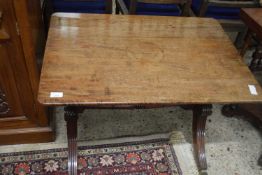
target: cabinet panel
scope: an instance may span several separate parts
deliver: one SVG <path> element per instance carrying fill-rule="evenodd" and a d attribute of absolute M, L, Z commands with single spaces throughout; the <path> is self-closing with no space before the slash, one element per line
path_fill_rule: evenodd
<path fill-rule="evenodd" d="M 9 62 L 9 58 L 4 45 L 6 43 L 0 43 L 0 118 L 5 117 L 14 117 L 23 115 L 23 113 L 20 102 L 20 99 L 17 91 L 15 82 L 12 70 Z"/>
<path fill-rule="evenodd" d="M 27 68 L 24 54 L 20 36 L 21 34 L 19 28 L 18 22 L 17 21 L 16 14 L 13 1 L 7 0 L 0 0 L 0 9 L 2 12 L 2 28 L 7 32 L 10 37 L 10 40 L 6 41 L 4 45 L 6 49 L 8 59 L 5 60 L 6 65 L 10 64 L 10 69 L 12 70 L 16 88 L 19 96 L 19 100 L 23 111 L 23 115 L 33 122 L 35 121 L 36 114 L 35 103 L 34 99 L 32 86 L 30 78 L 28 73 L 29 71 Z M 6 78 L 4 82 L 5 83 L 10 82 Z"/>
<path fill-rule="evenodd" d="M 10 36 L 6 30 L 6 28 L 2 24 L 5 19 L 5 10 L 2 8 L 0 8 L 0 118 L 7 117 L 14 117 L 19 116 L 23 114 L 22 108 L 20 103 L 20 99 L 17 91 L 13 73 L 12 68 L 9 62 L 10 58 L 8 54 L 6 46 L 10 40 Z"/>

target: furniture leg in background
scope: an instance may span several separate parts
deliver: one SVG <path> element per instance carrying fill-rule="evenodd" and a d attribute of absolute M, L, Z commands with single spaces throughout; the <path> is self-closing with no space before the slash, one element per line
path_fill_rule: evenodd
<path fill-rule="evenodd" d="M 260 42 L 258 46 L 256 48 L 255 52 L 253 53 L 253 57 L 249 66 L 249 67 L 252 72 L 257 71 L 262 71 L 262 42 Z"/>

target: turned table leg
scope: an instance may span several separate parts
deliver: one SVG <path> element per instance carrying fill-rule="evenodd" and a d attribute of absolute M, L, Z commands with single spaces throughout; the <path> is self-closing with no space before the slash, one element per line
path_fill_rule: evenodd
<path fill-rule="evenodd" d="M 77 135 L 77 123 L 79 110 L 77 107 L 73 107 L 69 106 L 64 108 L 65 111 L 64 118 L 66 122 L 67 126 L 67 130 L 68 146 L 68 171 L 69 175 L 77 175 Z"/>
<path fill-rule="evenodd" d="M 208 116 L 212 114 L 212 105 L 195 105 L 193 109 L 193 139 L 194 147 L 196 155 L 197 163 L 200 171 L 201 170 L 206 170 L 207 168 L 206 158 L 205 151 L 205 130 L 206 120 Z"/>

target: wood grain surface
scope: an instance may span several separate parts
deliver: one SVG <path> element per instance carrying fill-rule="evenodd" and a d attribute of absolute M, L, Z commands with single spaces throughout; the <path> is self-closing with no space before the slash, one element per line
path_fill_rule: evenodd
<path fill-rule="evenodd" d="M 227 103 L 262 102 L 262 92 L 261 88 L 247 67 L 242 61 L 237 51 L 217 21 L 213 19 L 204 18 L 174 17 L 135 16 L 82 14 L 75 14 L 56 13 L 52 17 L 41 76 L 38 98 L 40 102 L 46 105 L 123 105 L 127 104 L 134 105 L 145 105 L 160 104 L 165 105 Z M 63 97 L 55 98 L 50 97 L 50 92 L 63 92 Z M 248 85 L 255 85 L 258 95 L 251 95 Z"/>

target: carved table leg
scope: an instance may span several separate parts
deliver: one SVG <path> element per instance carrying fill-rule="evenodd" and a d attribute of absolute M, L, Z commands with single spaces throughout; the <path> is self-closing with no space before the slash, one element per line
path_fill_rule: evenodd
<path fill-rule="evenodd" d="M 77 107 L 73 107 L 69 106 L 64 108 L 65 111 L 64 118 L 67 124 L 67 129 L 68 147 L 68 171 L 69 175 L 77 175 L 77 135 L 77 123 L 79 110 Z"/>
<path fill-rule="evenodd" d="M 201 170 L 206 170 L 207 168 L 206 158 L 205 151 L 205 131 L 205 127 L 207 116 L 211 115 L 212 113 L 212 105 L 195 105 L 193 109 L 193 139 L 194 147 L 196 155 L 197 163 L 200 171 Z"/>

